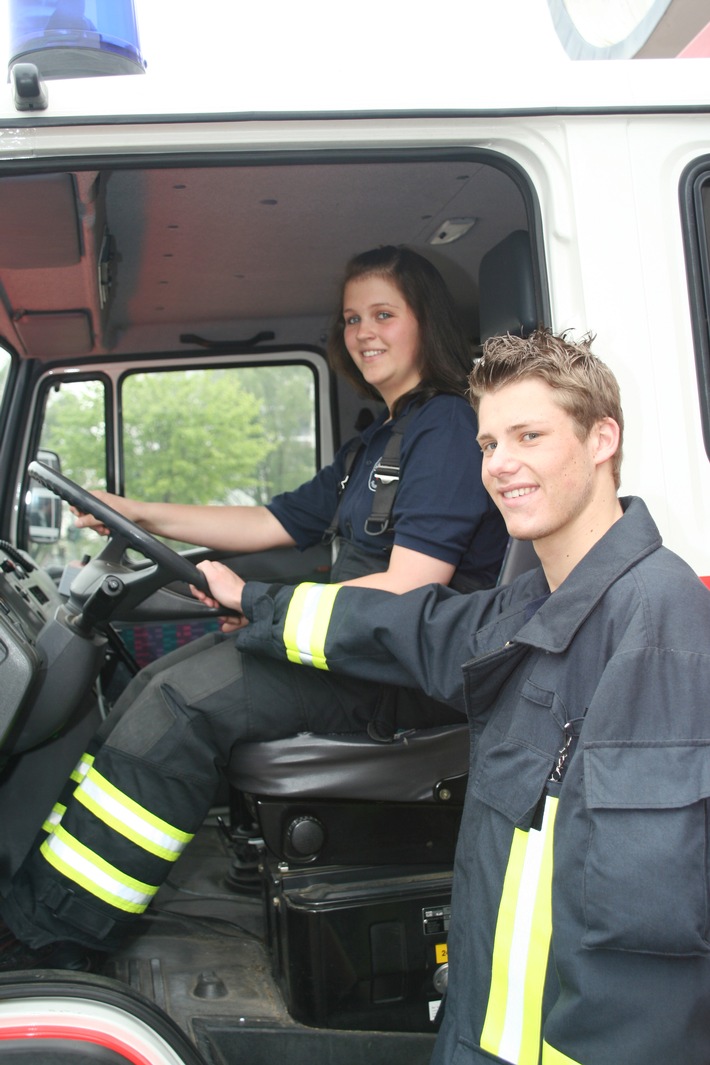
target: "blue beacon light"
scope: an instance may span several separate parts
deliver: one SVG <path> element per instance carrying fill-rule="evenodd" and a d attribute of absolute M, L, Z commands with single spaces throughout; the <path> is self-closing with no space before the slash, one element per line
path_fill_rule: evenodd
<path fill-rule="evenodd" d="M 146 64 L 141 55 L 133 0 L 10 0 L 10 69 L 16 64 L 34 64 L 43 79 L 92 77 L 110 75 L 144 73 Z"/>

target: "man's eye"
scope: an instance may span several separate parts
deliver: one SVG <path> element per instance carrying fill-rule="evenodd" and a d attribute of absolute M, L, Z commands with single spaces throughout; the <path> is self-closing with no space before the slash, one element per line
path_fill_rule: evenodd
<path fill-rule="evenodd" d="M 529 441 L 535 440 L 540 437 L 540 433 L 532 431 L 524 434 L 523 439 Z"/>
<path fill-rule="evenodd" d="M 496 442 L 490 441 L 480 446 L 481 450 L 484 455 L 491 452 L 495 450 L 496 446 Z"/>

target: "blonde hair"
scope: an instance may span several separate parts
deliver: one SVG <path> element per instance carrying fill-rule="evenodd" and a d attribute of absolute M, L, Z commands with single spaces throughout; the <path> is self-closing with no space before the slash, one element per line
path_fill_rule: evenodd
<path fill-rule="evenodd" d="M 585 440 L 596 423 L 608 416 L 618 423 L 620 432 L 618 449 L 611 462 L 616 488 L 620 486 L 624 421 L 618 382 L 609 367 L 591 352 L 594 335 L 588 334 L 576 342 L 567 339 L 565 334 L 556 335 L 546 328 L 538 328 L 526 337 L 507 334 L 490 338 L 484 343 L 482 356 L 474 364 L 469 377 L 469 400 L 478 414 L 481 397 L 488 392 L 495 392 L 505 384 L 531 377 L 542 379 L 555 391 L 555 400 L 573 419 L 580 439 Z"/>

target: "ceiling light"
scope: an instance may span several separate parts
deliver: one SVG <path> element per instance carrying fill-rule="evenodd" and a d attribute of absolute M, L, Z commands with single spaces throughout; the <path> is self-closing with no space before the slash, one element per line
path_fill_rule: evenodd
<path fill-rule="evenodd" d="M 478 218 L 472 217 L 459 217 L 446 220 L 438 226 L 434 233 L 429 239 L 428 243 L 432 245 L 447 244 L 455 241 L 463 237 L 475 224 Z"/>

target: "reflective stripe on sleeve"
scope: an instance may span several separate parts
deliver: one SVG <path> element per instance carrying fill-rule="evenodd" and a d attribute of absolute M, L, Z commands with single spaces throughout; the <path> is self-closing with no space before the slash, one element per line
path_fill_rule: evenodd
<path fill-rule="evenodd" d="M 40 851 L 44 858 L 63 875 L 91 894 L 114 907 L 130 913 L 142 913 L 158 891 L 158 886 L 145 884 L 123 873 L 69 834 L 61 825 L 42 845 Z"/>
<path fill-rule="evenodd" d="M 552 1047 L 548 1043 L 543 1041 L 542 1056 L 542 1065 L 580 1065 L 580 1063 Z"/>
<path fill-rule="evenodd" d="M 496 927 L 492 962 L 491 983 L 486 1016 L 481 1037 L 481 1048 L 515 1065 L 538 1065 L 540 1052 L 541 1013 L 551 934 L 551 894 L 554 821 L 558 798 L 547 796 L 541 830 L 515 830 L 504 883 Z"/>
<path fill-rule="evenodd" d="M 142 807 L 118 789 L 96 770 L 92 768 L 75 793 L 75 798 L 94 814 L 97 818 L 141 848 L 169 862 L 175 862 L 194 835 L 181 831 Z"/>
<path fill-rule="evenodd" d="M 288 660 L 296 664 L 302 664 L 328 670 L 325 654 L 325 641 L 335 599 L 341 586 L 336 584 L 322 584 L 306 583 L 297 586 L 291 599 L 285 619 L 283 638 Z"/>

